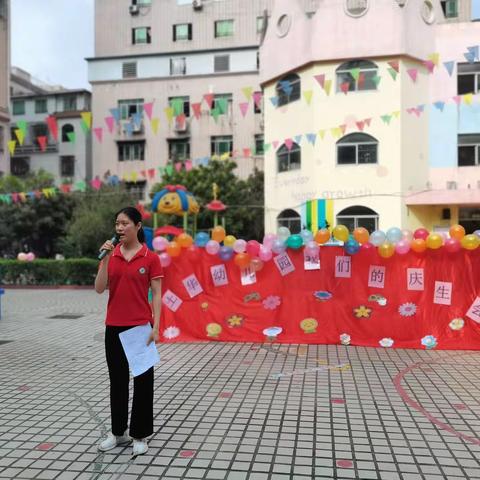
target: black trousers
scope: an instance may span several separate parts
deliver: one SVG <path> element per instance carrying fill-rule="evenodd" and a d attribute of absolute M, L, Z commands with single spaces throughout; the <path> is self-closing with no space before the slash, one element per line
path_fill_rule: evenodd
<path fill-rule="evenodd" d="M 132 327 L 121 327 L 107 326 L 105 334 L 105 348 L 110 380 L 110 398 L 112 433 L 117 436 L 122 436 L 127 429 L 128 423 L 129 382 L 130 376 L 128 363 L 118 334 Z M 129 433 L 132 438 L 141 439 L 150 436 L 153 432 L 153 394 L 154 372 L 152 367 L 142 374 L 134 378 L 134 386 L 131 419 Z"/>

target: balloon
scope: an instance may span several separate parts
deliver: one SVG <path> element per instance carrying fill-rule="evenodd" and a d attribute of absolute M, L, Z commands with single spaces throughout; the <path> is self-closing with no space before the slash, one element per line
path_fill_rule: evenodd
<path fill-rule="evenodd" d="M 224 239 L 226 235 L 225 229 L 221 226 L 217 226 L 212 229 L 211 236 L 212 240 L 219 242 L 222 242 Z"/>
<path fill-rule="evenodd" d="M 336 240 L 342 241 L 344 242 L 348 240 L 349 236 L 349 232 L 347 228 L 343 225 L 337 225 L 333 230 L 333 235 Z"/>
<path fill-rule="evenodd" d="M 227 235 L 224 240 L 224 242 L 223 240 L 224 246 L 230 247 L 234 247 L 233 246 L 236 240 L 236 237 L 232 235 Z"/>
<path fill-rule="evenodd" d="M 233 250 L 237 253 L 242 253 L 246 251 L 246 247 L 247 243 L 245 240 L 242 239 L 238 239 L 234 242 L 233 246 Z"/>
<path fill-rule="evenodd" d="M 270 261 L 272 257 L 272 253 L 271 249 L 263 245 L 262 245 L 259 250 L 259 258 L 264 262 Z"/>
<path fill-rule="evenodd" d="M 387 241 L 378 246 L 378 251 L 379 255 L 383 258 L 389 258 L 393 255 L 395 251 L 395 247 L 393 243 Z"/>
<path fill-rule="evenodd" d="M 330 232 L 328 229 L 322 228 L 315 233 L 314 239 L 318 244 L 322 244 L 327 243 L 330 238 Z"/>
<path fill-rule="evenodd" d="M 190 247 L 193 243 L 193 239 L 189 234 L 185 233 L 181 233 L 181 234 L 177 236 L 176 240 L 179 245 L 183 248 L 185 248 Z"/>
<path fill-rule="evenodd" d="M 252 258 L 250 265 L 251 269 L 256 272 L 260 271 L 263 267 L 264 265 L 263 261 L 259 258 Z"/>
<path fill-rule="evenodd" d="M 245 268 L 249 266 L 251 261 L 251 258 L 249 254 L 245 253 L 237 253 L 234 258 L 234 263 L 240 268 Z"/>
<path fill-rule="evenodd" d="M 305 252 L 309 254 L 317 254 L 318 252 L 320 247 L 319 246 L 314 240 L 310 240 L 305 246 Z"/>
<path fill-rule="evenodd" d="M 359 243 L 367 243 L 369 239 L 369 234 L 368 230 L 363 227 L 358 227 L 354 229 L 353 234 L 354 239 Z"/>
<path fill-rule="evenodd" d="M 480 244 L 480 238 L 473 234 L 468 234 L 470 235 L 465 235 L 461 240 L 461 245 L 464 249 L 471 250 L 475 250 Z"/>
<path fill-rule="evenodd" d="M 205 248 L 208 254 L 213 255 L 217 254 L 220 248 L 218 241 L 214 240 L 209 240 L 206 245 Z"/>
<path fill-rule="evenodd" d="M 171 258 L 169 254 L 165 252 L 158 254 L 160 260 L 161 266 L 165 268 L 169 266 L 171 263 Z"/>
<path fill-rule="evenodd" d="M 464 227 L 460 225 L 456 224 L 457 225 L 452 225 L 449 230 L 450 237 L 460 241 L 462 240 L 466 233 Z"/>
<path fill-rule="evenodd" d="M 375 247 L 372 243 L 368 242 L 361 245 L 360 250 L 363 251 L 367 252 L 372 251 L 376 248 Z"/>
<path fill-rule="evenodd" d="M 444 249 L 449 253 L 455 253 L 461 250 L 462 246 L 459 240 L 458 240 L 454 238 L 449 238 L 445 240 Z"/>
<path fill-rule="evenodd" d="M 167 247 L 169 242 L 168 241 L 165 237 L 160 236 L 153 238 L 152 243 L 153 249 L 156 251 L 160 251 L 160 252 L 164 251 Z"/>
<path fill-rule="evenodd" d="M 261 245 L 258 241 L 254 240 L 249 240 L 247 243 L 246 247 L 246 251 L 251 257 L 255 257 L 258 256 L 259 250 Z"/>
<path fill-rule="evenodd" d="M 360 245 L 357 240 L 354 239 L 354 238 L 349 238 L 346 243 L 345 241 L 344 248 L 345 250 L 349 255 L 353 255 L 357 253 L 360 249 Z"/>
<path fill-rule="evenodd" d="M 389 229 L 388 229 L 386 233 L 386 237 L 388 241 L 392 243 L 396 243 L 402 239 L 403 235 L 402 236 L 402 231 L 397 227 L 393 227 Z"/>
<path fill-rule="evenodd" d="M 181 248 L 179 244 L 175 241 L 171 241 L 173 242 L 170 242 L 166 249 L 166 253 L 168 253 L 171 257 L 175 257 L 179 256 L 181 252 Z"/>
<path fill-rule="evenodd" d="M 410 243 L 413 239 L 413 232 L 410 230 L 406 229 L 402 229 L 402 238 L 408 240 Z"/>
<path fill-rule="evenodd" d="M 480 230 L 477 230 L 473 232 L 473 234 L 480 238 Z"/>
<path fill-rule="evenodd" d="M 205 247 L 210 238 L 208 234 L 204 232 L 200 232 L 196 234 L 195 239 L 195 244 L 200 247 Z"/>
<path fill-rule="evenodd" d="M 386 242 L 386 235 L 383 231 L 379 230 L 376 230 L 370 235 L 369 242 L 378 247 L 382 244 Z"/>
<path fill-rule="evenodd" d="M 414 235 L 414 239 L 419 239 L 426 240 L 429 234 L 429 232 L 427 229 L 423 228 L 419 228 L 415 230 Z"/>
<path fill-rule="evenodd" d="M 225 245 L 219 248 L 218 254 L 219 258 L 224 261 L 228 261 L 233 257 L 234 253 L 234 251 L 232 247 L 226 246 Z"/>
<path fill-rule="evenodd" d="M 421 253 L 425 251 L 427 247 L 426 244 L 425 240 L 420 238 L 416 238 L 411 242 L 410 249 L 417 253 Z"/>
<path fill-rule="evenodd" d="M 17 255 L 17 259 L 20 261 L 26 261 L 27 259 L 27 254 L 23 252 L 21 252 Z"/>
<path fill-rule="evenodd" d="M 26 254 L 26 260 L 30 262 L 35 260 L 35 258 L 36 258 L 34 253 L 32 252 L 30 252 Z"/>
<path fill-rule="evenodd" d="M 276 254 L 280 254 L 286 251 L 286 246 L 284 242 L 279 238 L 277 238 L 273 243 L 271 251 Z"/>
<path fill-rule="evenodd" d="M 395 252 L 401 255 L 407 254 L 410 250 L 410 242 L 407 238 L 403 238 L 395 244 Z"/>
<path fill-rule="evenodd" d="M 274 241 L 277 237 L 276 235 L 271 233 L 267 233 L 264 237 L 263 240 L 263 245 L 269 248 L 272 246 Z"/>
<path fill-rule="evenodd" d="M 200 248 L 195 245 L 191 245 L 186 248 L 185 253 L 185 254 L 190 262 L 194 263 L 199 261 L 200 259 Z"/>
<path fill-rule="evenodd" d="M 309 230 L 305 229 L 300 232 L 300 235 L 303 241 L 303 244 L 306 245 L 309 241 L 313 240 L 313 233 Z"/>
<path fill-rule="evenodd" d="M 290 236 L 287 240 L 286 244 L 288 247 L 296 250 L 300 248 L 303 244 L 303 240 L 301 236 L 296 234 Z"/>
<path fill-rule="evenodd" d="M 286 241 L 286 240 L 291 234 L 290 230 L 288 227 L 282 226 L 278 228 L 277 233 L 277 237 L 282 240 Z"/>
<path fill-rule="evenodd" d="M 439 249 L 443 244 L 443 237 L 437 233 L 432 233 L 427 237 L 426 242 L 427 248 L 432 249 Z"/>

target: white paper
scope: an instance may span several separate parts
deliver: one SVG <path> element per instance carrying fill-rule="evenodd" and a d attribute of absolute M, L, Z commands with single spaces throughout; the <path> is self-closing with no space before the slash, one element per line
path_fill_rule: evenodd
<path fill-rule="evenodd" d="M 154 341 L 147 345 L 147 341 L 152 330 L 151 325 L 147 323 L 146 325 L 137 326 L 120 333 L 119 336 L 121 342 L 132 374 L 135 377 L 145 372 L 159 362 L 160 358 Z"/>
<path fill-rule="evenodd" d="M 243 286 L 255 284 L 257 282 L 255 270 L 254 272 L 250 267 L 246 267 L 248 268 L 241 269 L 241 283 Z"/>

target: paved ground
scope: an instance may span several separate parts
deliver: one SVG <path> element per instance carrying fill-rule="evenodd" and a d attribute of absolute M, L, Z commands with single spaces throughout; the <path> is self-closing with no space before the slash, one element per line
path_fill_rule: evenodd
<path fill-rule="evenodd" d="M 91 291 L 8 290 L 2 298 L 3 316 L 0 322 L 0 479 L 183 479 L 274 480 L 322 478 L 349 479 L 480 479 L 480 352 L 392 350 L 334 346 L 224 344 L 212 343 L 159 346 L 162 359 L 156 371 L 156 430 L 147 455 L 131 459 L 131 448 L 119 448 L 102 455 L 95 450 L 98 440 L 109 428 L 108 382 L 103 350 L 103 320 L 106 298 Z M 64 318 L 77 313 L 81 318 Z"/>

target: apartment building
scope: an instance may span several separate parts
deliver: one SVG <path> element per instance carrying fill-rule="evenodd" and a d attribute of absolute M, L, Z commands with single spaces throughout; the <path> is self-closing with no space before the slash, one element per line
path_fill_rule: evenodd
<path fill-rule="evenodd" d="M 0 175 L 4 173 L 8 170 L 8 156 L 7 141 L 9 126 L 9 88 L 10 66 L 10 4 L 9 0 L 0 0 Z"/>
<path fill-rule="evenodd" d="M 93 173 L 101 177 L 114 174 L 128 181 L 133 172 L 146 172 L 170 164 L 178 166 L 205 162 L 212 157 L 234 157 L 238 165 L 238 176 L 247 177 L 254 167 L 263 169 L 264 126 L 259 78 L 259 49 L 274 0 L 97 0 L 95 4 L 95 57 L 89 59 L 89 78 L 92 88 L 94 127 L 105 130 L 102 140 L 93 142 Z M 313 15 L 319 0 L 303 0 L 304 15 Z M 158 179 L 140 175 L 136 181 L 146 186 Z M 110 129 L 104 121 L 114 112 L 116 124 Z M 153 111 L 146 111 L 145 104 Z"/>

